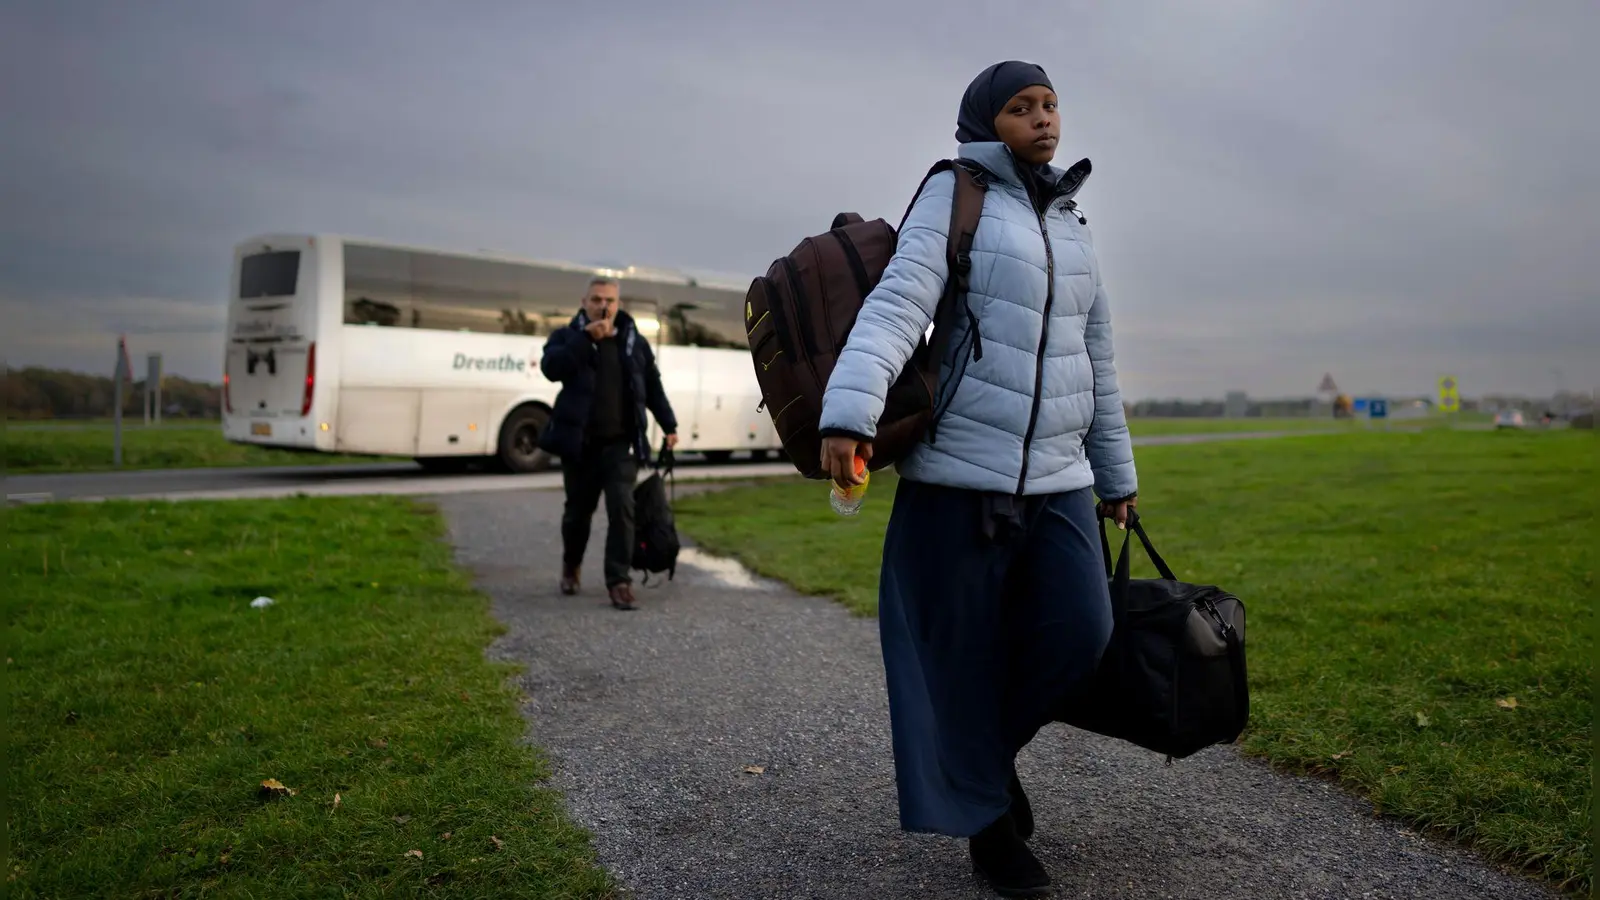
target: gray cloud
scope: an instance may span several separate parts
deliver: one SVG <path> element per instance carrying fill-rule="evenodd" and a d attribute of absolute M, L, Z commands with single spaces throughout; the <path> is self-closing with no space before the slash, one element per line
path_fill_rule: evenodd
<path fill-rule="evenodd" d="M 1093 157 L 1097 172 L 1082 195 L 1112 293 L 1124 386 L 1132 397 L 1211 394 L 1238 386 L 1262 395 L 1306 393 L 1327 370 L 1355 390 L 1425 391 L 1442 370 L 1462 376 L 1464 389 L 1532 392 L 1600 386 L 1600 259 L 1599 121 L 1585 112 L 1600 66 L 1586 50 L 1600 34 L 1600 13 L 1591 1 L 1548 0 L 1520 9 L 1486 0 L 1345 3 L 1191 2 L 1025 5 L 819 3 L 804 12 L 707 3 L 591 5 L 582 12 L 549 4 L 352 3 L 243 9 L 203 3 L 63 3 L 0 10 L 0 93 L 8 134 L 0 149 L 0 290 L 9 359 L 102 368 L 106 336 L 131 328 L 176 371 L 215 377 L 227 259 L 233 242 L 259 230 L 328 230 L 458 248 L 754 273 L 843 208 L 897 219 L 926 164 L 951 151 L 954 108 L 968 77 L 993 59 L 1016 56 L 1044 63 L 1064 99 L 1068 154 Z"/>

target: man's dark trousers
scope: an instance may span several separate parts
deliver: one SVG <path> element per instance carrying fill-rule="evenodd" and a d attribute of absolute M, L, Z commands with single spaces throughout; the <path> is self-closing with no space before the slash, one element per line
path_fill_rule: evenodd
<path fill-rule="evenodd" d="M 608 523 L 604 565 L 606 587 L 629 582 L 634 531 L 634 491 L 638 469 L 631 438 L 622 438 L 588 445 L 581 456 L 563 460 L 563 477 L 566 500 L 562 523 L 564 562 L 574 573 L 580 566 L 589 540 L 591 521 L 603 493 L 605 498 Z"/>

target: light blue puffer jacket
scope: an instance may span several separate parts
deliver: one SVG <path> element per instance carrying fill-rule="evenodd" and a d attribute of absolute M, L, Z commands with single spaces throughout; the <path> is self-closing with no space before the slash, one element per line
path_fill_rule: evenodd
<path fill-rule="evenodd" d="M 987 169 L 989 186 L 971 251 L 970 306 L 979 323 L 981 358 L 974 358 L 964 316 L 958 316 L 938 383 L 946 386 L 963 356 L 967 365 L 938 424 L 934 442 L 922 441 L 897 467 L 902 478 L 981 491 L 1031 495 L 1075 490 L 1092 484 L 1101 499 L 1120 499 L 1136 492 L 1137 482 L 1130 438 L 1114 369 L 1109 305 L 1088 230 L 1067 206 L 1088 172 L 1075 172 L 1076 185 L 1066 182 L 1040 221 L 1007 147 L 1001 143 L 961 144 L 959 156 Z M 946 247 L 955 177 L 946 171 L 929 180 L 900 233 L 896 253 L 865 303 L 837 362 L 824 397 L 821 427 L 872 438 L 884 407 L 886 391 L 930 325 L 948 274 Z"/>

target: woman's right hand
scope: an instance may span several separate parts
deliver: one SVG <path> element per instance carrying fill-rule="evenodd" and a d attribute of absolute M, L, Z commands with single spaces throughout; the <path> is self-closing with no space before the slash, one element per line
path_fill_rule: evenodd
<path fill-rule="evenodd" d="M 843 487 L 859 485 L 864 481 L 864 476 L 856 474 L 854 460 L 858 455 L 865 461 L 870 461 L 872 454 L 872 444 L 847 436 L 831 436 L 823 439 L 820 462 L 823 469 L 835 483 Z"/>

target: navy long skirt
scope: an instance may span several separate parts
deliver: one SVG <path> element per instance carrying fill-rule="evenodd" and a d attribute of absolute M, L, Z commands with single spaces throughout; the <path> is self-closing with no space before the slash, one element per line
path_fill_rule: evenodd
<path fill-rule="evenodd" d="M 1047 496 L 1032 502 L 1019 527 L 994 538 L 984 534 L 982 493 L 904 480 L 898 484 L 884 546 L 879 601 L 880 638 L 885 665 L 902 829 L 961 837 L 974 835 L 1009 808 L 1008 786 L 1015 757 L 1097 664 L 1112 631 L 1110 602 L 1091 488 Z"/>

